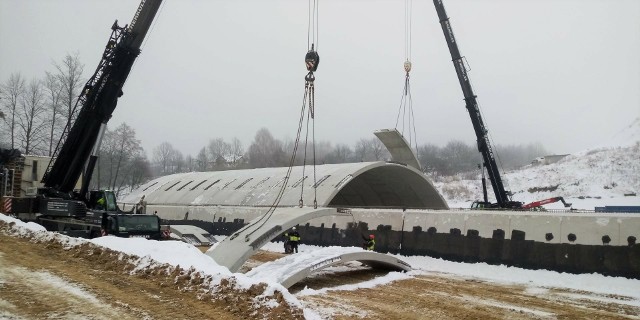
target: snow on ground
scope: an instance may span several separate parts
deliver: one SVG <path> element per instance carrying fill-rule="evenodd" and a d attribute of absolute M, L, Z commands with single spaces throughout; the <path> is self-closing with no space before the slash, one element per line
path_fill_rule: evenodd
<path fill-rule="evenodd" d="M 14 229 L 16 234 L 33 236 L 39 239 L 56 239 L 70 247 L 88 242 L 127 254 L 141 257 L 136 263 L 138 267 L 134 271 L 163 264 L 180 267 L 186 270 L 191 268 L 195 271 L 213 277 L 212 286 L 216 285 L 223 279 L 229 279 L 238 284 L 240 289 L 249 289 L 253 284 L 266 283 L 267 287 L 260 298 L 269 297 L 276 291 L 282 292 L 285 299 L 290 305 L 302 308 L 301 302 L 276 281 L 268 279 L 255 280 L 240 273 L 232 273 L 225 267 L 220 266 L 211 258 L 192 245 L 178 241 L 158 241 L 141 238 L 122 238 L 111 236 L 101 237 L 90 240 L 70 237 L 47 231 L 40 225 L 33 223 L 26 223 L 0 213 L 0 220 L 9 223 L 15 223 Z M 305 309 L 305 315 L 309 314 L 307 319 L 313 319 L 314 315 L 313 311 Z M 260 300 L 255 303 L 273 304 L 273 301 L 264 301 Z"/>
<path fill-rule="evenodd" d="M 640 307 L 640 280 L 606 276 L 599 274 L 571 274 L 545 270 L 531 270 L 501 265 L 491 265 L 484 263 L 461 263 L 423 256 L 407 256 L 393 255 L 397 258 L 410 264 L 414 270 L 408 273 L 392 272 L 384 276 L 361 283 L 317 290 L 305 289 L 296 294 L 297 296 L 321 294 L 331 290 L 353 290 L 381 285 L 413 276 L 438 274 L 444 276 L 472 278 L 502 284 L 514 284 L 526 286 L 532 292 L 543 294 L 552 288 L 562 288 L 608 295 L 621 295 L 631 298 L 623 303 Z M 276 252 L 283 252 L 283 244 L 278 242 L 268 244 L 261 249 Z M 320 247 L 305 245 L 299 245 L 300 254 L 313 252 L 320 249 Z M 335 267 L 333 271 L 340 271 L 340 267 Z"/>
<path fill-rule="evenodd" d="M 567 156 L 556 163 L 545 165 L 528 165 L 516 170 L 510 170 L 503 173 L 502 177 L 506 190 L 513 192 L 513 200 L 526 203 L 561 196 L 576 209 L 593 210 L 597 206 L 640 206 L 640 141 L 640 117 L 610 140 L 606 145 L 592 148 Z M 482 199 L 482 185 L 479 171 L 477 176 L 470 180 L 466 180 L 458 176 L 434 178 L 434 184 L 452 208 L 469 208 L 474 200 Z M 565 209 L 560 201 L 552 204 L 544 205 L 548 209 Z M 489 201 L 495 202 L 490 182 L 487 181 Z"/>
<path fill-rule="evenodd" d="M 41 226 L 31 223 L 26 223 L 0 214 L 0 220 L 16 223 L 15 232 L 25 234 L 27 229 L 35 232 L 37 237 L 49 238 L 54 237 L 62 239 L 71 246 L 89 242 L 128 254 L 139 256 L 138 267 L 144 268 L 160 262 L 187 269 L 191 268 L 218 279 L 234 277 L 238 283 L 246 288 L 259 282 L 268 283 L 268 289 L 264 291 L 267 296 L 275 290 L 282 291 L 288 303 L 305 308 L 303 304 L 297 297 L 322 294 L 330 290 L 354 290 L 387 284 L 398 280 L 423 275 L 437 275 L 441 276 L 470 278 L 502 284 L 513 284 L 525 286 L 528 292 L 543 295 L 553 288 L 564 288 L 577 291 L 576 295 L 584 295 L 584 299 L 599 299 L 603 302 L 607 302 L 607 295 L 626 297 L 624 301 L 616 298 L 616 302 L 640 307 L 640 280 L 606 276 L 598 274 L 570 274 L 544 270 L 529 270 L 499 265 L 490 265 L 483 263 L 467 264 L 420 256 L 395 256 L 410 264 L 414 270 L 407 273 L 392 272 L 380 277 L 360 283 L 316 290 L 306 288 L 294 295 L 277 283 L 277 279 L 271 279 L 263 274 L 261 280 L 253 279 L 244 274 L 232 273 L 227 269 L 218 265 L 210 258 L 191 245 L 176 241 L 158 241 L 135 238 L 104 237 L 88 240 L 72 238 L 44 231 Z M 300 245 L 298 256 L 311 255 L 322 248 L 316 246 Z M 261 249 L 276 252 L 283 252 L 283 243 L 276 242 L 268 244 Z M 321 315 L 307 307 L 304 312 L 307 319 L 320 319 Z M 325 269 L 321 272 L 341 272 L 354 266 L 339 266 Z M 52 285 L 72 288 L 60 284 L 61 279 L 52 277 Z"/>

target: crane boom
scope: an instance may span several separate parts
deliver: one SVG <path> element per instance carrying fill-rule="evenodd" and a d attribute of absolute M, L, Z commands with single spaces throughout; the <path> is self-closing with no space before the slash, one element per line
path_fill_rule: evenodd
<path fill-rule="evenodd" d="M 509 208 L 518 207 L 522 204 L 518 202 L 511 201 L 509 193 L 505 190 L 488 136 L 488 131 L 483 122 L 477 101 L 477 97 L 474 93 L 471 85 L 470 80 L 461 55 L 448 17 L 445 10 L 442 0 L 433 0 L 444 35 L 449 49 L 459 82 L 463 92 L 465 103 L 473 125 L 477 140 L 478 149 L 483 158 L 484 166 L 487 170 L 496 199 L 498 206 L 502 208 Z"/>
<path fill-rule="evenodd" d="M 119 27 L 116 20 L 112 27 L 112 33 L 107 44 L 101 60 L 94 74 L 85 85 L 76 103 L 76 107 L 82 106 L 72 127 L 70 120 L 66 127 L 43 179 L 45 193 L 65 198 L 69 198 L 79 178 L 86 165 L 85 179 L 88 183 L 95 164 L 95 157 L 104 129 L 112 114 L 122 93 L 122 88 L 139 53 L 141 45 L 161 4 L 161 0 L 142 0 L 130 25 L 123 27 Z M 83 184 L 84 193 L 87 187 Z M 93 149 L 95 155 L 91 157 Z"/>

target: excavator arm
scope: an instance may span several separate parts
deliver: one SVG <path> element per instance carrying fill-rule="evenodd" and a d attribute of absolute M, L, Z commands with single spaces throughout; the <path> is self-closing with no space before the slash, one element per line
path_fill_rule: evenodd
<path fill-rule="evenodd" d="M 551 198 L 538 201 L 536 201 L 523 205 L 522 209 L 530 209 L 540 207 L 543 205 L 557 202 L 559 201 L 563 203 L 564 207 L 571 207 L 572 203 L 568 203 L 562 198 L 564 197 L 555 197 Z"/>

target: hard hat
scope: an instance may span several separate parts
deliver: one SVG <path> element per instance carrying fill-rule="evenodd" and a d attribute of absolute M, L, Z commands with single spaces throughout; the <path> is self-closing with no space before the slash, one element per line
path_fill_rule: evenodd
<path fill-rule="evenodd" d="M 292 227 L 292 230 L 296 230 L 296 227 Z"/>
<path fill-rule="evenodd" d="M 374 235 L 372 234 L 370 235 L 369 236 L 370 239 L 374 239 Z"/>

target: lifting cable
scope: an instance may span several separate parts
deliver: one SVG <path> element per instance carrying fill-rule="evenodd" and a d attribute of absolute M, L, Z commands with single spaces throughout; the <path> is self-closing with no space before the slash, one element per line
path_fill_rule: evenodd
<path fill-rule="evenodd" d="M 319 56 L 317 52 L 317 44 L 318 0 L 309 0 L 308 50 L 305 56 L 305 63 L 307 71 L 305 78 L 305 86 L 302 105 L 301 109 L 296 137 L 287 172 L 273 204 L 269 208 L 260 218 L 251 224 L 244 227 L 241 231 L 257 225 L 259 226 L 245 235 L 245 241 L 249 241 L 251 235 L 269 220 L 277 208 L 284 194 L 290 178 L 295 162 L 296 156 L 300 141 L 300 137 L 306 114 L 306 125 L 305 146 L 301 184 L 301 194 L 298 207 L 303 208 L 303 202 L 302 197 L 304 189 L 307 147 L 309 134 L 309 122 L 312 122 L 312 137 L 314 181 L 314 209 L 317 209 L 317 193 L 315 139 L 315 124 L 314 120 L 315 112 L 315 89 L 314 85 L 315 77 L 314 72 L 317 70 L 319 62 Z M 240 231 L 238 231 L 229 238 L 233 239 L 239 235 Z"/>
<path fill-rule="evenodd" d="M 314 73 L 318 67 L 320 58 L 316 50 L 318 41 L 318 0 L 309 0 L 308 44 L 308 50 L 305 56 L 305 64 L 308 72 L 305 78 L 305 97 L 308 97 L 308 108 L 306 128 L 304 156 L 303 159 L 303 167 L 301 185 L 301 190 L 299 202 L 299 207 L 302 208 L 304 204 L 303 200 L 306 163 L 309 132 L 309 123 L 312 122 L 312 141 L 313 173 L 314 203 L 314 209 L 317 209 L 317 187 L 316 164 L 315 122 L 315 77 Z M 304 111 L 306 99 L 303 102 L 303 109 Z M 296 140 L 296 145 L 298 144 L 298 140 Z"/>
<path fill-rule="evenodd" d="M 402 113 L 402 127 L 400 131 L 403 136 L 405 135 L 405 125 L 406 123 L 409 139 L 409 145 L 414 144 L 417 152 L 417 143 L 414 112 L 412 105 L 412 100 L 410 86 L 410 72 L 412 67 L 411 58 L 412 19 L 412 0 L 405 0 L 405 41 L 404 45 L 405 53 L 405 60 L 404 64 L 405 76 L 404 86 L 398 111 L 395 128 L 398 129 L 398 124 Z"/>

